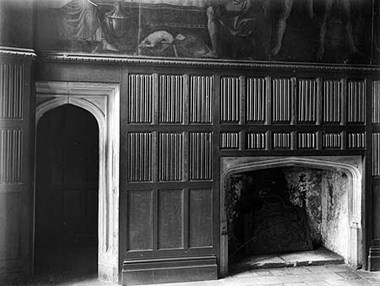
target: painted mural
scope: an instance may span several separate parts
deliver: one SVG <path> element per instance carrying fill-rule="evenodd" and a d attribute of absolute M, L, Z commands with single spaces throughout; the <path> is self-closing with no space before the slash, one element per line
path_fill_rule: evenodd
<path fill-rule="evenodd" d="M 43 51 L 63 51 L 67 52 L 177 58 L 198 58 L 244 60 L 341 63 L 346 64 L 367 64 L 380 61 L 380 33 L 377 27 L 380 22 L 380 8 L 377 0 L 374 6 L 373 0 L 134 0 L 55 0 L 41 2 L 37 9 L 37 49 Z"/>

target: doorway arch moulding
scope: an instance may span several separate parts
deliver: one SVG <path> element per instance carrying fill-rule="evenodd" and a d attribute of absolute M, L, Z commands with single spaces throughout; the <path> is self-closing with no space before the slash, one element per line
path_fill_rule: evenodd
<path fill-rule="evenodd" d="M 120 103 L 119 84 L 80 82 L 36 82 L 36 129 L 40 118 L 47 112 L 62 105 L 70 104 L 84 109 L 91 113 L 96 119 L 99 129 L 99 197 L 98 206 L 99 210 L 98 225 L 98 275 L 101 280 L 118 283 L 119 269 L 119 159 L 119 121 Z"/>

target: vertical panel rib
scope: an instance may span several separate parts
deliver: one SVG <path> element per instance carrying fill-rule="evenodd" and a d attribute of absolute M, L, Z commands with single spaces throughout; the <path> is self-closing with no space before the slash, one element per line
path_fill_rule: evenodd
<path fill-rule="evenodd" d="M 21 183 L 21 177 L 22 155 L 21 151 L 22 147 L 22 130 L 14 130 L 4 129 L 0 131 L 0 183 Z"/>
<path fill-rule="evenodd" d="M 128 136 L 129 153 L 128 160 L 128 180 L 133 182 L 144 181 L 152 181 L 152 133 L 129 133 Z"/>
<path fill-rule="evenodd" d="M 223 77 L 221 80 L 221 122 L 239 122 L 240 114 L 240 79 L 233 77 Z"/>
<path fill-rule="evenodd" d="M 159 119 L 161 123 L 183 123 L 183 113 L 184 91 L 184 81 L 183 76 L 175 75 L 161 75 L 159 79 Z"/>
<path fill-rule="evenodd" d="M 291 110 L 291 83 L 289 79 L 272 79 L 272 117 L 274 122 L 290 122 Z"/>
<path fill-rule="evenodd" d="M 265 122 L 265 114 L 266 90 L 265 79 L 255 78 L 249 78 L 247 81 L 247 91 L 246 116 L 248 122 Z"/>
<path fill-rule="evenodd" d="M 24 76 L 24 66 L 15 64 L 1 64 L 0 67 L 0 119 L 22 119 L 22 96 Z"/>
<path fill-rule="evenodd" d="M 323 140 L 322 145 L 324 149 L 328 149 L 331 148 L 335 149 L 343 147 L 342 146 L 342 141 L 341 134 L 337 133 L 324 133 L 323 135 L 322 142 Z"/>
<path fill-rule="evenodd" d="M 289 133 L 273 133 L 273 148 L 276 149 L 289 149 L 291 146 L 291 134 Z"/>
<path fill-rule="evenodd" d="M 235 133 L 231 133 L 223 132 L 225 133 L 221 133 L 221 148 L 224 149 L 238 149 L 239 147 L 239 133 L 233 132 Z"/>
<path fill-rule="evenodd" d="M 299 80 L 298 89 L 298 122 L 316 123 L 317 113 L 317 84 L 316 80 Z"/>
<path fill-rule="evenodd" d="M 189 134 L 190 138 L 190 144 L 189 148 L 190 156 L 190 179 L 195 180 L 208 180 L 212 179 L 212 133 L 195 132 Z"/>
<path fill-rule="evenodd" d="M 266 134 L 264 133 L 248 133 L 247 136 L 247 148 L 250 149 L 265 149 L 266 145 Z"/>
<path fill-rule="evenodd" d="M 191 76 L 190 81 L 190 123 L 212 123 L 212 97 L 214 85 L 213 77 L 209 76 Z"/>
<path fill-rule="evenodd" d="M 365 89 L 366 91 L 365 82 L 363 81 L 353 81 L 348 83 L 347 113 L 348 118 L 348 122 L 359 123 L 361 123 L 365 122 Z"/>
<path fill-rule="evenodd" d="M 380 133 L 376 133 L 372 134 L 372 174 L 375 176 L 380 176 Z"/>
<path fill-rule="evenodd" d="M 316 147 L 316 134 L 314 133 L 298 133 L 298 145 L 297 143 L 298 148 L 303 149 L 315 149 Z"/>
<path fill-rule="evenodd" d="M 342 84 L 338 81 L 326 81 L 323 85 L 323 121 L 329 123 L 336 123 L 340 122 L 341 118 L 341 109 L 342 105 L 341 98 Z"/>
<path fill-rule="evenodd" d="M 183 149 L 184 151 L 183 142 L 183 134 L 165 133 L 161 133 L 159 136 L 159 180 L 164 181 L 179 181 L 183 179 Z"/>
<path fill-rule="evenodd" d="M 153 75 L 129 75 L 129 83 L 128 92 L 129 96 L 128 101 L 128 123 L 151 123 L 153 116 L 153 107 L 152 109 L 153 101 L 152 97 L 153 91 Z"/>
<path fill-rule="evenodd" d="M 375 81 L 373 82 L 372 91 L 372 101 L 373 105 L 372 112 L 372 122 L 375 123 L 379 124 L 380 122 L 380 81 Z"/>

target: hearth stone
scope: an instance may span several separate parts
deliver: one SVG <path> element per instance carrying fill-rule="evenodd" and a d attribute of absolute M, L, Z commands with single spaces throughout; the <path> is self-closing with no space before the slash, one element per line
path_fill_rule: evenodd
<path fill-rule="evenodd" d="M 236 264 L 232 265 L 231 264 L 230 273 L 236 273 L 255 269 L 274 268 L 294 267 L 299 266 L 315 266 L 319 265 L 342 264 L 344 263 L 344 259 L 339 255 L 325 248 L 322 247 L 316 250 L 293 253 L 282 254 L 272 255 L 254 255 L 247 258 Z"/>

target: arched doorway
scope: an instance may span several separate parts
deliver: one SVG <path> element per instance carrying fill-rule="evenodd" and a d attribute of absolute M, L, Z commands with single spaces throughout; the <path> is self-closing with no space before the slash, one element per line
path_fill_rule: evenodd
<path fill-rule="evenodd" d="M 115 84 L 80 82 L 36 82 L 36 127 L 41 119 L 48 112 L 61 106 L 69 104 L 83 109 L 91 114 L 96 119 L 99 131 L 99 158 L 98 163 L 99 169 L 98 176 L 99 180 L 98 191 L 98 266 L 98 279 L 115 283 L 119 282 L 119 273 L 120 269 L 119 258 L 119 169 L 120 129 L 119 125 L 120 119 L 120 95 L 119 86 Z M 34 269 L 34 258 L 32 262 L 31 268 Z M 36 254 L 32 253 L 32 258 Z M 34 237 L 34 233 L 30 237 Z"/>
<path fill-rule="evenodd" d="M 98 208 L 99 184 L 99 129 L 95 117 L 87 111 L 76 106 L 67 104 L 53 109 L 45 113 L 39 121 L 37 128 L 36 170 L 35 245 L 35 274 L 39 275 L 48 274 L 53 274 L 61 279 L 97 273 L 98 265 Z"/>

